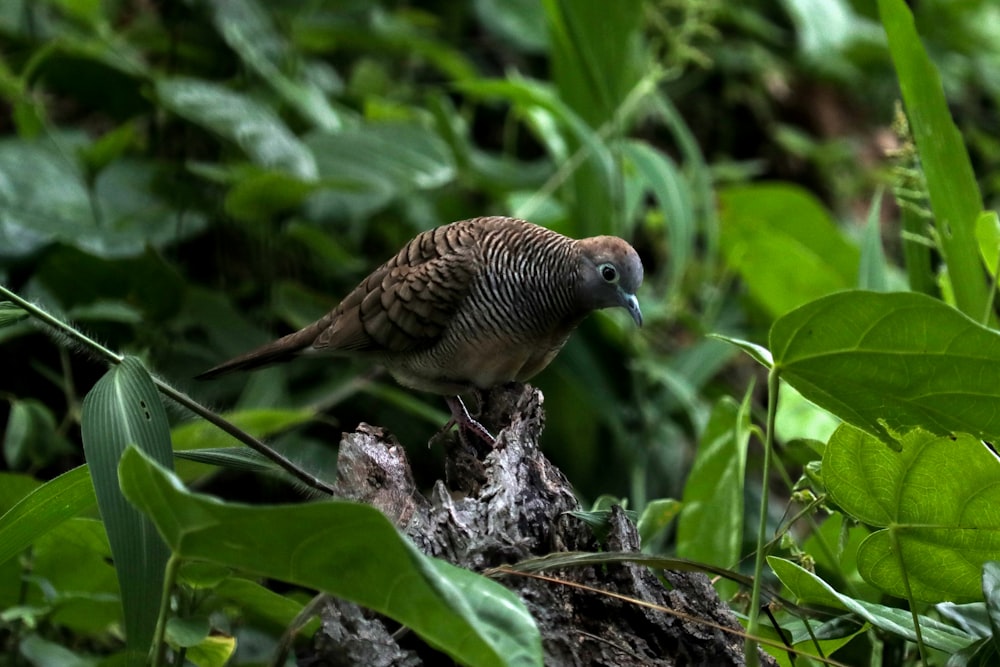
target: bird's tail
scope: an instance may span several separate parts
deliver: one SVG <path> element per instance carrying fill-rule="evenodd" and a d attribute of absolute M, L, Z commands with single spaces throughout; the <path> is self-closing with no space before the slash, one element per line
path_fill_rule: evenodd
<path fill-rule="evenodd" d="M 315 332 L 309 327 L 264 345 L 216 366 L 196 376 L 197 380 L 208 380 L 237 370 L 250 370 L 272 364 L 291 360 L 312 344 L 315 338 Z"/>

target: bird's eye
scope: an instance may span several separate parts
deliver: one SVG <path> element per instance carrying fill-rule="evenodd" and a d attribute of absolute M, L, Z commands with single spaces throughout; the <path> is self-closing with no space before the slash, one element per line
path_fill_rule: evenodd
<path fill-rule="evenodd" d="M 611 264 L 605 263 L 600 266 L 599 270 L 603 279 L 609 283 L 615 283 L 618 279 L 618 270 Z"/>

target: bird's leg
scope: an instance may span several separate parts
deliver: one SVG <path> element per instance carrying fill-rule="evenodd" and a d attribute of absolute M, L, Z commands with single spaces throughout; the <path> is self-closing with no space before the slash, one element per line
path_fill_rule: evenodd
<path fill-rule="evenodd" d="M 482 441 L 491 446 L 495 445 L 496 441 L 486 428 L 472 417 L 469 413 L 461 397 L 456 395 L 444 397 L 451 411 L 453 420 L 458 425 L 461 436 L 463 429 L 468 431 L 479 437 Z"/>

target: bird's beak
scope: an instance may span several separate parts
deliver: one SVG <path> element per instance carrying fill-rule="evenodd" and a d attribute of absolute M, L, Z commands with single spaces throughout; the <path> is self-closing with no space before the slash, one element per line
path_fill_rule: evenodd
<path fill-rule="evenodd" d="M 637 325 L 637 326 L 641 327 L 643 323 L 643 317 L 637 298 L 634 294 L 623 293 L 623 304 Z"/>

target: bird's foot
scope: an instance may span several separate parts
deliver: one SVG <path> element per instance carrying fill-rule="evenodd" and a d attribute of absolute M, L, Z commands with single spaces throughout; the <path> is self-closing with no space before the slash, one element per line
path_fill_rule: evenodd
<path fill-rule="evenodd" d="M 466 433 L 470 433 L 492 448 L 496 445 L 496 439 L 484 426 L 471 416 L 460 396 L 448 396 L 445 399 L 452 413 L 452 419 L 445 428 L 448 428 L 453 423 L 458 425 L 460 437 L 464 439 Z"/>

